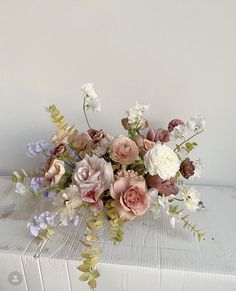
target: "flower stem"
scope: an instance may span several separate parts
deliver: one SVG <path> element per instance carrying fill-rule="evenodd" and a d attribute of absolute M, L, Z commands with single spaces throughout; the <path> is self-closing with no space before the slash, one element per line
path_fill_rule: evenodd
<path fill-rule="evenodd" d="M 85 100 L 86 102 L 86 98 L 85 96 L 83 103 L 83 110 L 87 124 L 90 130 L 91 127 L 89 122 L 88 119 L 86 111 Z"/>
<path fill-rule="evenodd" d="M 192 139 L 194 137 L 198 135 L 204 131 L 204 129 L 200 130 L 202 131 L 197 132 L 191 136 L 187 139 L 182 142 L 181 144 L 177 145 L 175 149 L 173 150 L 175 151 L 185 143 Z"/>

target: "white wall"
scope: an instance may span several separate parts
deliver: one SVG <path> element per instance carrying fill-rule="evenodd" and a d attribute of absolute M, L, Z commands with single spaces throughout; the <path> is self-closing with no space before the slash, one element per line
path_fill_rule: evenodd
<path fill-rule="evenodd" d="M 49 138 L 54 128 L 44 110 L 45 106 L 55 102 L 63 111 L 69 122 L 77 124 L 81 130 L 85 128 L 85 123 L 82 115 L 81 106 L 80 85 L 88 81 L 94 82 L 102 102 L 103 108 L 102 113 L 91 116 L 93 124 L 98 128 L 103 128 L 111 132 L 118 133 L 121 129 L 120 118 L 124 115 L 124 111 L 135 103 L 136 98 L 152 105 L 149 114 L 151 123 L 154 127 L 165 126 L 172 117 L 187 119 L 194 113 L 199 112 L 207 118 L 207 132 L 198 139 L 200 146 L 197 154 L 205 160 L 207 164 L 204 177 L 198 183 L 236 185 L 236 131 L 235 127 L 236 65 L 236 0 L 228 0 L 150 0 L 146 1 L 130 0 L 18 0 L 0 0 L 0 124 L 1 128 L 0 147 L 0 174 L 9 174 L 14 168 L 27 167 L 37 163 L 25 157 L 25 145 L 29 142 L 43 137 Z"/>

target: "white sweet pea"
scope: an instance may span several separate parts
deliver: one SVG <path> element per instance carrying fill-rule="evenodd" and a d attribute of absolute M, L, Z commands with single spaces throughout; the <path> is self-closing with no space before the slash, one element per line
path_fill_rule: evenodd
<path fill-rule="evenodd" d="M 174 127 L 172 131 L 170 133 L 170 139 L 173 140 L 180 139 L 178 138 L 183 138 L 185 135 L 185 126 L 184 124 L 180 124 L 180 125 Z"/>
<path fill-rule="evenodd" d="M 199 209 L 200 195 L 199 191 L 196 188 L 192 187 L 188 189 L 186 188 L 181 189 L 183 199 L 186 206 L 190 211 L 195 211 Z"/>
<path fill-rule="evenodd" d="M 202 170 L 205 166 L 205 164 L 203 160 L 199 159 L 194 161 L 193 162 L 194 167 L 195 165 L 194 175 L 189 178 L 192 179 L 197 179 L 201 177 L 202 171 Z"/>
<path fill-rule="evenodd" d="M 92 83 L 86 83 L 88 84 L 84 84 L 81 88 L 81 92 L 85 99 L 84 108 L 86 110 L 99 111 L 101 110 L 101 104 L 97 94 L 94 89 L 94 84 Z"/>
<path fill-rule="evenodd" d="M 191 131 L 199 132 L 200 131 L 205 129 L 206 122 L 205 121 L 201 116 L 200 114 L 197 114 L 190 118 L 190 119 L 186 124 L 188 129 Z"/>
<path fill-rule="evenodd" d="M 150 105 L 139 104 L 137 101 L 135 107 L 132 108 L 127 111 L 128 117 L 128 123 L 131 124 L 135 124 L 137 123 L 142 124 L 144 122 L 143 117 L 144 112 L 148 110 L 149 106 Z"/>
<path fill-rule="evenodd" d="M 157 145 L 146 153 L 144 157 L 144 164 L 147 170 L 150 174 L 150 175 L 154 175 L 158 174 L 163 180 L 167 180 L 175 176 L 180 166 L 180 161 L 178 157 L 174 151 L 169 147 L 165 145 L 161 144 L 157 144 Z"/>
<path fill-rule="evenodd" d="M 15 192 L 22 195 L 26 193 L 24 192 L 27 192 L 28 189 L 21 183 L 17 182 L 16 185 L 16 187 Z"/>

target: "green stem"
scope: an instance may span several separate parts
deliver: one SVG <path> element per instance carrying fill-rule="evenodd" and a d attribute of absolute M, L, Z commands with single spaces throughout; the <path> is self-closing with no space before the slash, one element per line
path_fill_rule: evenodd
<path fill-rule="evenodd" d="M 83 106 L 83 110 L 87 124 L 90 130 L 90 127 L 91 129 L 90 123 L 89 123 L 86 111 L 85 100 L 86 102 L 86 96 L 84 99 Z"/>
<path fill-rule="evenodd" d="M 175 151 L 185 143 L 192 139 L 194 137 L 198 135 L 204 131 L 204 129 L 200 130 L 202 131 L 197 132 L 187 139 L 182 142 L 181 144 L 177 145 L 175 149 L 173 150 Z"/>

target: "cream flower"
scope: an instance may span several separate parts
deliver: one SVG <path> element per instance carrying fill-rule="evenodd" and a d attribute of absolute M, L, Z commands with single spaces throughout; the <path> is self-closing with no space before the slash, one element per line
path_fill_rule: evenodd
<path fill-rule="evenodd" d="M 186 188 L 181 189 L 183 199 L 186 206 L 190 211 L 195 211 L 199 209 L 200 195 L 199 191 L 196 188 L 192 187 L 188 189 Z"/>
<path fill-rule="evenodd" d="M 128 123 L 131 124 L 137 124 L 137 122 L 140 126 L 146 121 L 143 118 L 143 113 L 148 110 L 149 106 L 150 105 L 139 104 L 137 101 L 135 107 L 132 108 L 127 111 L 128 117 Z"/>
<path fill-rule="evenodd" d="M 197 114 L 190 118 L 190 120 L 186 123 L 187 127 L 190 131 L 194 131 L 197 132 L 205 129 L 206 121 L 198 114 Z"/>
<path fill-rule="evenodd" d="M 77 208 L 82 205 L 82 200 L 80 194 L 79 188 L 75 185 L 71 185 L 71 186 L 66 188 L 59 193 L 55 198 L 53 202 L 53 205 L 57 206 L 62 213 L 64 218 L 69 221 L 75 218 L 76 215 L 75 210 Z"/>
<path fill-rule="evenodd" d="M 147 170 L 152 176 L 158 174 L 163 180 L 167 180 L 175 176 L 177 171 L 179 170 L 180 164 L 178 157 L 172 149 L 166 145 L 158 144 L 153 148 L 146 153 L 144 157 L 144 164 Z"/>
<path fill-rule="evenodd" d="M 89 110 L 91 109 L 93 111 L 100 111 L 101 109 L 101 104 L 97 95 L 97 94 L 94 89 L 94 84 L 92 83 L 86 83 L 88 84 L 84 84 L 81 88 L 81 92 L 85 99 L 85 103 L 84 106 L 85 110 Z"/>
<path fill-rule="evenodd" d="M 60 180 L 65 173 L 65 165 L 64 161 L 58 159 L 54 159 L 50 167 L 45 174 L 45 179 L 50 186 L 52 186 L 58 184 Z"/>

